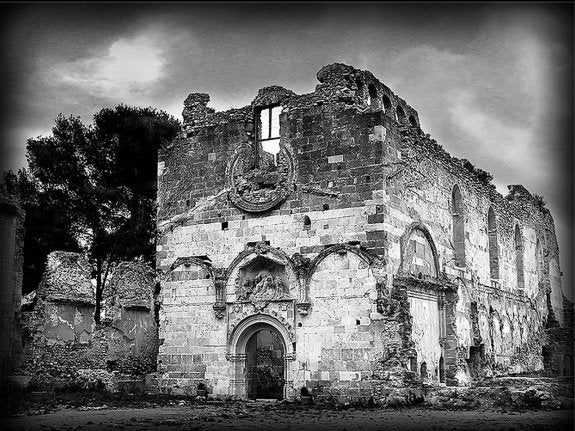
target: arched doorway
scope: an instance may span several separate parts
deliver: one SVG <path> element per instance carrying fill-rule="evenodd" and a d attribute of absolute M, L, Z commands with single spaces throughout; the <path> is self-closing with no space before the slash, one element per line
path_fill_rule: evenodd
<path fill-rule="evenodd" d="M 290 396 L 293 389 L 292 370 L 295 357 L 295 346 L 293 334 L 277 318 L 262 313 L 245 318 L 234 327 L 230 336 L 228 347 L 230 353 L 229 358 L 233 363 L 231 370 L 231 394 L 244 398 L 268 398 L 283 399 Z"/>
<path fill-rule="evenodd" d="M 249 337 L 246 346 L 247 396 L 251 399 L 263 398 L 283 400 L 283 388 L 285 383 L 284 360 L 285 354 L 284 344 L 280 334 L 274 328 L 270 327 L 259 330 Z"/>

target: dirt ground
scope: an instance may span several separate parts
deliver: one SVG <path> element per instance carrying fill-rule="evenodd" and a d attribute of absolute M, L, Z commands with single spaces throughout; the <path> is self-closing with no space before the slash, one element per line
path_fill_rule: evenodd
<path fill-rule="evenodd" d="M 217 431 L 234 430 L 250 431 L 263 430 L 307 430 L 318 431 L 339 430 L 343 431 L 362 430 L 459 430 L 472 431 L 501 430 L 532 431 L 547 430 L 554 431 L 573 430 L 574 410 L 527 410 L 523 411 L 493 410 L 453 411 L 421 408 L 385 409 L 350 408 L 343 410 L 324 410 L 316 407 L 296 406 L 253 402 L 241 403 L 188 404 L 182 402 L 175 405 L 145 407 L 111 407 L 107 406 L 85 407 L 60 406 L 52 411 L 29 411 L 18 416 L 2 419 L 2 430 L 42 430 L 88 431 L 101 430 L 164 430 Z"/>

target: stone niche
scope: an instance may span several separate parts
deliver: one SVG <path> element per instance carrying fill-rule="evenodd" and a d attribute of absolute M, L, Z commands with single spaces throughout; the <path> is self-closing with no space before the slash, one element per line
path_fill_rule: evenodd
<path fill-rule="evenodd" d="M 284 260 L 269 251 L 257 255 L 241 263 L 233 270 L 228 288 L 229 294 L 227 298 L 228 308 L 228 338 L 234 333 L 235 328 L 247 319 L 257 315 L 267 315 L 276 320 L 279 325 L 283 325 L 290 341 L 294 341 L 295 300 L 298 294 L 298 283 L 295 275 Z"/>
<path fill-rule="evenodd" d="M 284 265 L 262 256 L 258 256 L 240 268 L 236 285 L 236 301 L 243 302 L 251 302 L 257 310 L 262 310 L 272 301 L 290 299 L 288 279 Z"/>

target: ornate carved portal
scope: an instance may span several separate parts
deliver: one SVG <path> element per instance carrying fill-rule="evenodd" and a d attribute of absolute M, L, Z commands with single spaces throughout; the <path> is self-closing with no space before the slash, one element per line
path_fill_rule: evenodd
<path fill-rule="evenodd" d="M 230 372 L 232 386 L 231 390 L 232 394 L 244 398 L 273 398 L 280 399 L 293 396 L 294 392 L 293 383 L 293 378 L 295 362 L 295 344 L 292 339 L 292 335 L 282 322 L 271 316 L 264 314 L 257 314 L 244 319 L 233 329 L 228 342 L 228 359 L 231 363 Z"/>

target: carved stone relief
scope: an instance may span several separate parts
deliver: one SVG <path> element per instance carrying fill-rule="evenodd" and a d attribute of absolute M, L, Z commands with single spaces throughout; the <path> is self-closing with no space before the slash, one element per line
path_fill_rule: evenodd
<path fill-rule="evenodd" d="M 290 297 L 285 268 L 281 265 L 268 259 L 262 257 L 258 257 L 240 270 L 236 284 L 236 299 L 239 301 L 251 302 L 257 310 L 262 310 L 272 301 L 289 299 Z"/>
<path fill-rule="evenodd" d="M 249 145 L 244 145 L 237 153 L 231 163 L 229 171 L 230 192 L 228 196 L 232 203 L 242 210 L 249 212 L 264 212 L 270 210 L 286 199 L 293 189 L 293 158 L 282 144 L 276 161 L 271 160 L 271 155 L 260 150 L 260 162 L 256 163 L 254 149 Z"/>

